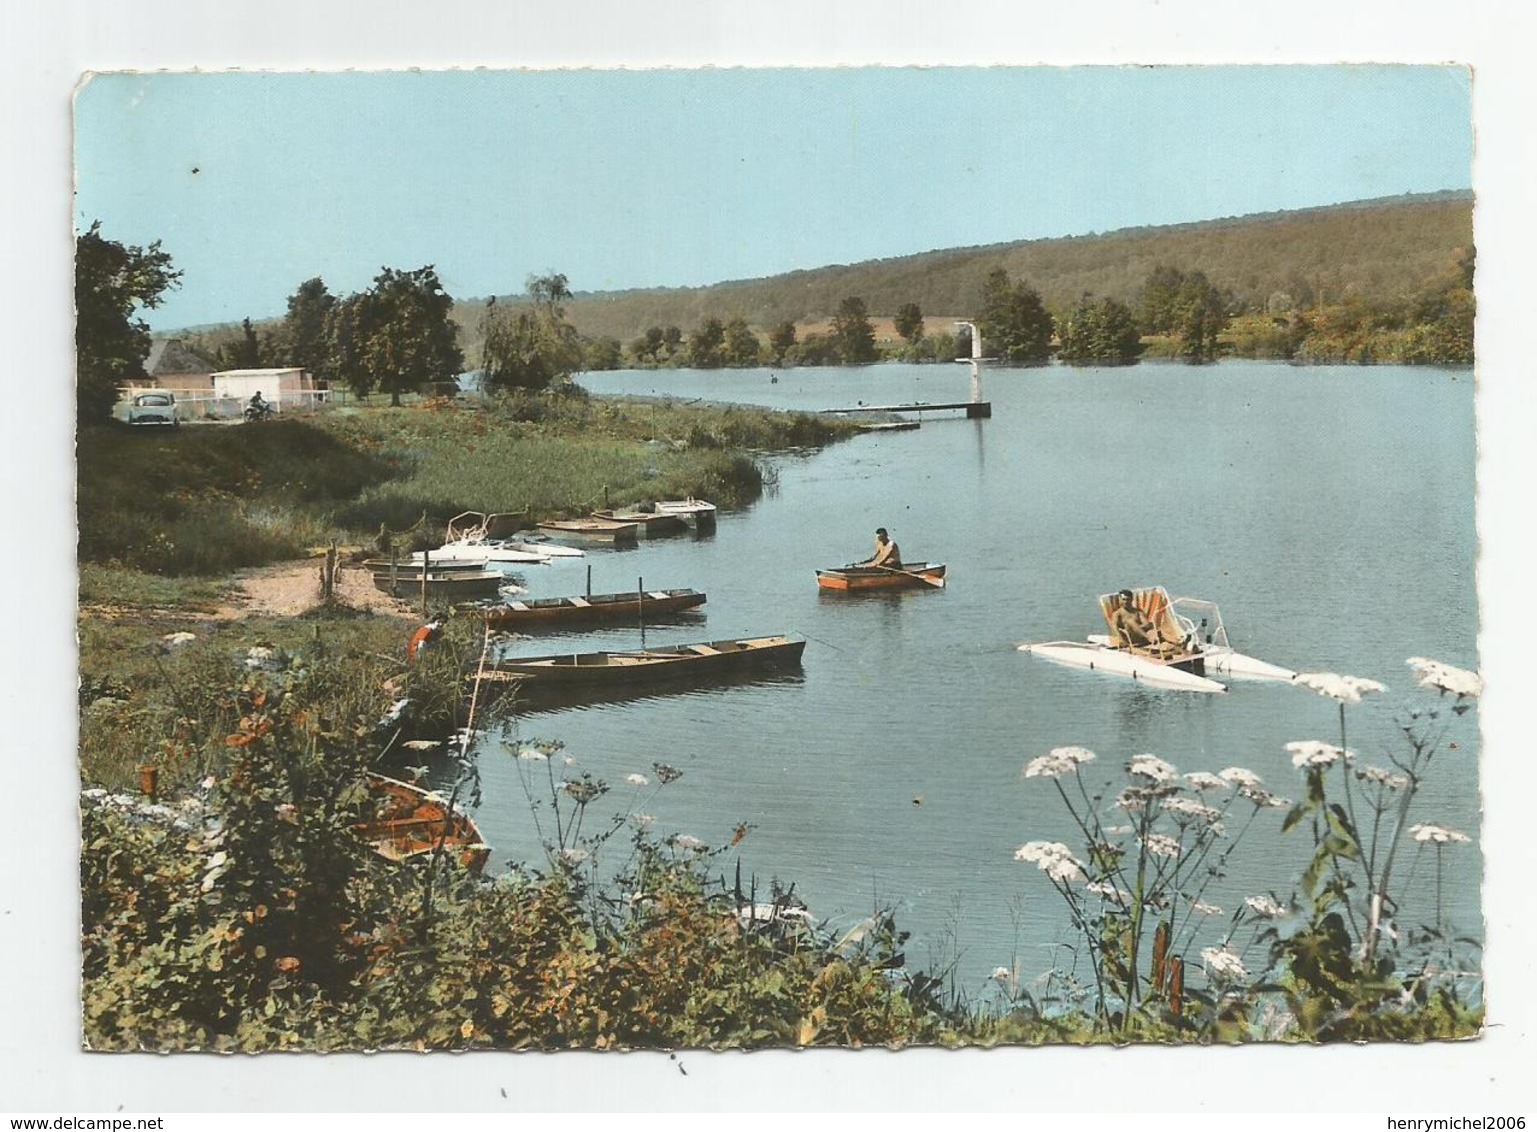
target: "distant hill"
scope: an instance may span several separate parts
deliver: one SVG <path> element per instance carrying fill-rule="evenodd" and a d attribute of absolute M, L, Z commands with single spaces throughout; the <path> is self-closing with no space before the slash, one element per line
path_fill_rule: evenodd
<path fill-rule="evenodd" d="M 849 265 L 832 265 L 759 279 L 731 281 L 700 288 L 650 289 L 578 294 L 568 306 L 568 316 L 582 334 L 630 340 L 652 326 L 676 325 L 687 333 L 708 317 L 743 317 L 759 331 L 789 319 L 803 326 L 827 320 L 846 296 L 862 297 L 872 317 L 890 317 L 903 303 L 914 302 L 931 318 L 930 330 L 949 329 L 938 321 L 975 314 L 986 274 L 999 267 L 1035 286 L 1051 309 L 1062 312 L 1086 291 L 1132 303 L 1151 269 L 1160 264 L 1204 272 L 1217 287 L 1230 291 L 1245 309 L 1262 310 L 1273 295 L 1284 292 L 1298 305 L 1356 296 L 1375 304 L 1392 302 L 1443 271 L 1473 242 L 1471 192 L 1441 192 L 1370 200 L 1322 207 L 1089 235 L 941 250 Z M 478 311 L 484 300 L 465 300 L 455 309 L 470 341 L 477 339 Z"/>

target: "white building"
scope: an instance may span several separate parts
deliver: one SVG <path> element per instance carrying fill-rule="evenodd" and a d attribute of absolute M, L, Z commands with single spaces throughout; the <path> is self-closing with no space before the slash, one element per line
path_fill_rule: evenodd
<path fill-rule="evenodd" d="M 324 391 L 316 389 L 314 381 L 308 372 L 298 367 L 287 368 L 243 369 L 216 372 L 212 374 L 214 396 L 221 400 L 232 399 L 244 405 L 258 392 L 280 410 L 285 407 L 310 407 L 324 399 Z"/>

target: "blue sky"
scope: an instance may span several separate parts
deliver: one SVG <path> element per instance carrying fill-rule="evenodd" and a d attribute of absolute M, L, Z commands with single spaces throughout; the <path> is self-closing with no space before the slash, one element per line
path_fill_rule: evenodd
<path fill-rule="evenodd" d="M 1471 186 L 1472 137 L 1469 72 L 1457 66 L 1295 66 L 1289 67 L 890 68 L 322 73 L 119 73 L 94 76 L 76 98 L 77 227 L 99 219 L 108 238 L 141 244 L 158 238 L 184 273 L 183 286 L 147 317 L 157 330 L 280 313 L 297 283 L 318 274 L 338 293 L 365 288 L 380 268 L 435 264 L 449 292 L 462 298 L 520 291 L 529 274 L 561 270 L 577 290 L 693 285 L 955 246 L 1094 232 Z"/>

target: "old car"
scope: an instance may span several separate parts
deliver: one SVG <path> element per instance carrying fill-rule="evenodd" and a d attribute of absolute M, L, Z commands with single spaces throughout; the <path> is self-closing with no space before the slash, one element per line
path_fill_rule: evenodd
<path fill-rule="evenodd" d="M 127 420 L 130 425 L 159 426 L 175 426 L 179 425 L 174 394 L 167 391 L 151 391 L 134 396 L 127 410 Z"/>

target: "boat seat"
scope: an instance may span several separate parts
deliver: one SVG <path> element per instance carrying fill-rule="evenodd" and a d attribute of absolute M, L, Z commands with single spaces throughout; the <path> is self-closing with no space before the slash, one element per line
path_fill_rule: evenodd
<path fill-rule="evenodd" d="M 720 651 L 710 646 L 699 644 L 688 646 L 689 651 L 701 656 L 718 655 Z"/>
<path fill-rule="evenodd" d="M 508 608 L 519 611 L 526 611 L 530 608 L 526 603 L 519 601 L 513 601 L 507 603 Z"/>
<path fill-rule="evenodd" d="M 571 604 L 579 608 L 589 608 L 591 603 L 583 598 L 579 597 L 573 597 L 570 599 Z"/>
<path fill-rule="evenodd" d="M 664 591 L 651 591 L 645 595 L 649 597 L 658 600 L 665 600 L 669 595 Z"/>

